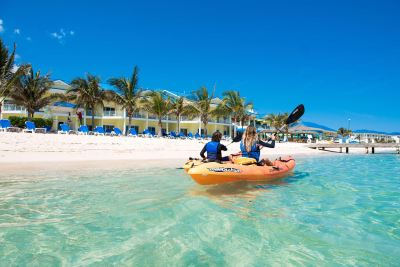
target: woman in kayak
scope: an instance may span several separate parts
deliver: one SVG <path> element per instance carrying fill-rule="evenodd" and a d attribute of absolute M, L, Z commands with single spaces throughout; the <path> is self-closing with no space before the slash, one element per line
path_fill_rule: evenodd
<path fill-rule="evenodd" d="M 221 133 L 217 131 L 213 133 L 211 142 L 208 142 L 203 148 L 200 153 L 200 156 L 204 159 L 202 160 L 215 161 L 228 161 L 230 157 L 222 157 L 222 152 L 220 151 L 227 151 L 227 147 L 224 145 L 220 143 L 222 137 Z M 207 158 L 205 155 L 206 151 L 207 153 Z"/>
<path fill-rule="evenodd" d="M 271 137 L 271 143 L 265 142 L 261 140 L 258 139 L 256 128 L 252 126 L 248 126 L 243 135 L 242 140 L 240 144 L 241 154 L 242 152 L 242 157 L 253 158 L 257 161 L 259 165 L 264 165 L 271 166 L 273 165 L 271 161 L 267 159 L 262 159 L 260 162 L 260 149 L 261 147 L 265 147 L 274 148 L 275 146 L 275 137 L 273 134 Z"/>

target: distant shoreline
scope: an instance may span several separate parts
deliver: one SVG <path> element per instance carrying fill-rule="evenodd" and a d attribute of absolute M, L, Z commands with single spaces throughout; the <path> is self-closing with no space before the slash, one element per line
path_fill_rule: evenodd
<path fill-rule="evenodd" d="M 127 169 L 160 167 L 161 168 L 179 168 L 190 157 L 199 157 L 199 152 L 207 141 L 203 140 L 177 140 L 158 138 L 140 138 L 97 136 L 88 136 L 45 134 L 13 133 L 0 133 L 0 171 L 18 174 L 26 171 L 71 170 Z M 290 155 L 296 158 L 328 156 L 346 156 L 364 153 L 364 149 L 352 149 L 350 154 L 318 150 L 307 148 L 305 143 L 277 143 L 275 149 L 262 149 L 262 156 L 274 159 L 280 156 Z M 228 153 L 234 153 L 239 151 L 239 145 L 235 143 L 228 146 Z M 377 154 L 394 151 L 390 150 L 378 150 Z M 228 141 L 223 143 L 227 145 Z"/>

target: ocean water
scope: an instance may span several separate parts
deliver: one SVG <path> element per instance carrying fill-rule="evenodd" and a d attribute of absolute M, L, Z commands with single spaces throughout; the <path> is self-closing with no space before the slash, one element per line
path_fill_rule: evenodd
<path fill-rule="evenodd" d="M 299 159 L 297 169 L 290 177 L 267 184 L 235 184 L 207 187 L 197 185 L 180 169 L 131 169 L 108 171 L 75 171 L 26 174 L 17 176 L 0 175 L 0 266 L 241 266 L 400 266 L 400 157 L 396 155 L 369 155 L 365 156 L 346 156 Z"/>

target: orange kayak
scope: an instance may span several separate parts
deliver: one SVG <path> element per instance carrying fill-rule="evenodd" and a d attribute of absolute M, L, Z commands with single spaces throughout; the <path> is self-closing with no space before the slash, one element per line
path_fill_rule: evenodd
<path fill-rule="evenodd" d="M 243 165 L 239 165 L 231 163 L 222 163 L 212 162 L 204 163 L 195 160 L 186 162 L 184 168 L 191 177 L 195 181 L 199 184 L 204 185 L 218 184 L 231 182 L 246 181 L 266 181 L 285 177 L 290 172 L 294 169 L 296 163 L 292 157 L 284 157 L 274 161 L 272 166 Z"/>

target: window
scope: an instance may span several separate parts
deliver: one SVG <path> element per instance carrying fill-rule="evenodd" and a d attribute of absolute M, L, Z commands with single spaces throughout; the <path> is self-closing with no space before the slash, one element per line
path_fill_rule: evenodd
<path fill-rule="evenodd" d="M 115 108 L 109 107 L 105 107 L 103 108 L 104 116 L 116 116 L 116 113 Z"/>
<path fill-rule="evenodd" d="M 113 125 L 103 125 L 103 127 L 106 133 L 111 133 L 113 131 L 114 127 Z"/>
<path fill-rule="evenodd" d="M 134 112 L 133 117 L 136 118 L 143 118 L 146 116 L 144 115 L 139 112 Z"/>
<path fill-rule="evenodd" d="M 89 107 L 86 111 L 86 116 L 92 116 L 92 109 L 90 108 Z"/>
<path fill-rule="evenodd" d="M 188 133 L 188 129 L 184 128 L 182 128 L 179 130 L 183 133 L 185 134 L 183 135 L 187 135 Z"/>
<path fill-rule="evenodd" d="M 10 100 L 4 100 L 3 106 L 3 110 L 6 111 L 21 111 L 26 112 L 26 109 L 22 106 L 17 105 L 15 104 Z"/>
<path fill-rule="evenodd" d="M 148 127 L 148 129 L 151 133 L 155 134 L 156 130 L 155 127 Z"/>
<path fill-rule="evenodd" d="M 149 114 L 148 118 L 151 119 L 157 119 L 156 115 L 153 114 Z"/>

